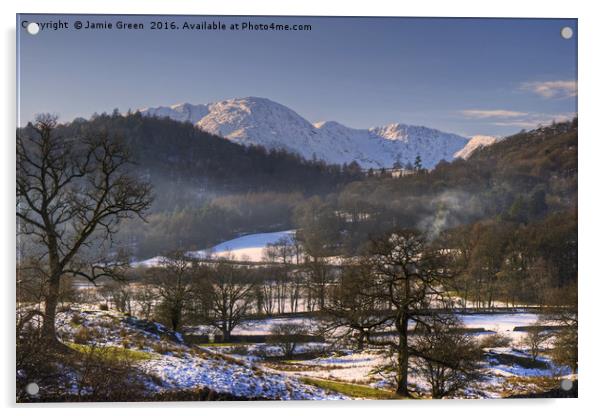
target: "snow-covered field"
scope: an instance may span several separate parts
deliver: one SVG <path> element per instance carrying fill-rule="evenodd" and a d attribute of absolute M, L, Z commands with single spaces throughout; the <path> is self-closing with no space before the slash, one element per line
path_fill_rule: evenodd
<path fill-rule="evenodd" d="M 496 332 L 511 336 L 515 335 L 522 337 L 525 333 L 513 331 L 514 327 L 533 325 L 537 322 L 538 315 L 533 313 L 476 313 L 474 314 L 458 314 L 458 316 L 466 328 L 483 328 L 487 333 Z M 277 318 L 269 318 L 244 321 L 241 325 L 235 328 L 232 333 L 234 335 L 266 335 L 270 334 L 271 326 L 284 323 L 298 324 L 315 329 L 320 325 L 320 319 L 311 317 L 279 317 Z M 212 327 L 204 326 L 197 326 L 197 327 L 187 329 L 190 333 L 200 335 L 213 332 Z"/>
<path fill-rule="evenodd" d="M 288 324 L 303 325 L 309 328 L 316 329 L 320 323 L 320 320 L 315 318 L 301 317 L 285 317 L 283 318 L 270 318 L 244 321 L 232 331 L 232 335 L 269 335 L 271 332 L 272 326 L 285 323 Z M 215 327 L 200 325 L 194 327 L 186 328 L 186 332 L 195 335 L 203 335 L 213 333 L 215 332 Z"/>
<path fill-rule="evenodd" d="M 295 230 L 285 230 L 276 232 L 252 234 L 244 236 L 223 242 L 209 249 L 189 253 L 192 257 L 205 258 L 209 256 L 220 258 L 227 257 L 234 259 L 234 260 L 258 262 L 263 260 L 264 250 L 268 244 L 272 244 L 283 238 L 294 235 Z"/>
<path fill-rule="evenodd" d="M 224 392 L 243 397 L 283 400 L 332 400 L 347 399 L 343 395 L 303 383 L 296 376 L 256 366 L 252 362 L 243 360 L 239 361 L 204 348 L 191 347 L 183 344 L 181 334 L 170 331 L 158 323 L 144 321 L 115 312 L 90 310 L 75 310 L 60 313 L 57 319 L 58 334 L 63 341 L 75 346 L 80 345 L 94 345 L 98 348 L 109 347 L 125 348 L 125 351 L 144 353 L 146 358 L 137 361 L 136 366 L 144 374 L 151 376 L 145 382 L 148 392 L 194 389 L 206 387 L 218 392 Z M 81 341 L 83 330 L 89 335 L 86 341 Z"/>
<path fill-rule="evenodd" d="M 277 232 L 250 234 L 226 241 L 207 249 L 186 253 L 192 257 L 200 259 L 210 258 L 229 258 L 233 260 L 240 261 L 260 262 L 264 260 L 264 250 L 268 244 L 272 244 L 283 238 L 294 234 L 296 230 L 286 230 Z M 166 259 L 162 256 L 157 256 L 152 258 L 132 263 L 133 267 L 156 267 L 161 265 Z"/>
<path fill-rule="evenodd" d="M 538 321 L 538 315 L 533 313 L 476 313 L 474 314 L 464 314 L 458 315 L 465 327 L 472 328 L 483 328 L 487 331 L 504 332 L 511 332 L 515 327 L 533 325 Z"/>
<path fill-rule="evenodd" d="M 574 377 L 568 368 L 556 366 L 544 352 L 532 363 L 527 344 L 524 339 L 526 332 L 514 331 L 515 327 L 537 325 L 538 315 L 533 313 L 511 313 L 489 314 L 483 313 L 458 315 L 467 328 L 483 328 L 485 332 L 474 333 L 473 336 L 480 340 L 495 333 L 509 338 L 511 344 L 507 347 L 486 348 L 483 362 L 485 379 L 474 388 L 463 393 L 463 397 L 484 398 L 502 397 L 517 392 L 524 393 L 538 391 L 542 379 L 548 379 L 551 384 L 557 377 Z M 385 351 L 368 348 L 362 351 L 331 348 L 326 344 L 317 344 L 305 346 L 302 344 L 297 347 L 296 354 L 319 351 L 317 358 L 301 359 L 265 364 L 280 371 L 302 377 L 309 377 L 364 385 L 380 389 L 394 389 L 391 375 L 378 370 L 390 362 L 391 358 Z M 273 325 L 284 323 L 302 324 L 309 328 L 318 328 L 320 321 L 315 318 L 277 318 L 248 321 L 233 332 L 239 335 L 268 335 Z M 243 348 L 247 351 L 241 354 L 241 348 L 226 346 L 217 346 L 212 349 L 257 363 L 267 356 L 275 355 L 268 344 L 254 344 Z M 415 391 L 426 393 L 428 388 L 427 382 L 411 372 L 409 382 Z M 196 328 L 196 333 L 202 333 L 204 328 Z"/>
<path fill-rule="evenodd" d="M 160 378 L 163 384 L 162 389 L 182 390 L 201 387 L 206 387 L 219 392 L 227 392 L 242 397 L 253 397 L 280 400 L 335 400 L 346 399 L 342 395 L 326 391 L 300 382 L 296 377 L 256 367 L 244 361 L 236 363 L 215 358 L 200 357 L 196 355 L 187 355 L 183 357 L 164 356 L 156 360 L 145 361 L 141 366 L 144 371 Z"/>
<path fill-rule="evenodd" d="M 487 349 L 488 353 L 488 361 L 490 365 L 490 370 L 492 374 L 504 377 L 520 376 L 521 377 L 543 377 L 566 376 L 570 376 L 570 368 L 556 365 L 546 356 L 541 356 L 536 359 L 537 362 L 546 365 L 532 368 L 526 368 L 519 365 L 510 365 L 501 363 L 495 356 L 506 355 L 527 359 L 531 359 L 525 348 L 519 344 L 517 347 L 504 347 Z"/>

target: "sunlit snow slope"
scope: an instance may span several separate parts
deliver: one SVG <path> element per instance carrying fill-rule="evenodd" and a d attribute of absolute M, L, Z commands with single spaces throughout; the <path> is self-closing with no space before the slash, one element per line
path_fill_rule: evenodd
<path fill-rule="evenodd" d="M 364 168 L 392 167 L 396 162 L 413 164 L 419 154 L 424 167 L 429 168 L 434 167 L 440 160 L 452 160 L 468 143 L 469 139 L 458 135 L 420 126 L 414 126 L 398 123 L 367 129 L 352 129 L 334 121 L 321 122 L 313 124 L 288 107 L 265 98 L 252 97 L 225 100 L 205 105 L 180 104 L 176 105 L 142 109 L 141 114 L 148 116 L 166 117 L 182 122 L 189 122 L 206 131 L 223 137 L 241 145 L 260 145 L 269 149 L 283 149 L 300 155 L 307 159 L 317 159 L 340 164 L 356 161 Z"/>

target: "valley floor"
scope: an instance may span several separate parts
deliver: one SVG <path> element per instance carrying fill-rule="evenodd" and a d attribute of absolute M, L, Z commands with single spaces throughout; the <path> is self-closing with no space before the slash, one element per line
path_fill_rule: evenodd
<path fill-rule="evenodd" d="M 243 398 L 277 400 L 325 400 L 394 398 L 392 377 L 378 369 L 392 359 L 381 350 L 368 348 L 361 351 L 335 346 L 325 342 L 310 342 L 297 345 L 292 359 L 284 359 L 277 346 L 264 343 L 211 344 L 188 345 L 181 334 L 169 330 L 160 324 L 141 320 L 116 312 L 74 307 L 59 314 L 58 333 L 61 340 L 73 350 L 84 353 L 93 349 L 109 351 L 129 358 L 148 395 L 204 389 Z M 537 319 L 537 315 L 529 313 L 511 314 L 478 314 L 462 317 L 466 325 L 480 330 L 473 335 L 482 338 L 497 332 L 512 339 L 511 346 L 485 349 L 484 379 L 456 396 L 464 398 L 498 398 L 516 395 L 541 393 L 557 388 L 562 378 L 577 379 L 568 368 L 556 366 L 544 353 L 534 361 L 530 358 L 522 333 L 513 328 L 533 324 Z M 234 333 L 253 335 L 268 334 L 272 325 L 286 321 L 316 325 L 315 318 L 302 318 L 298 317 L 249 321 Z M 416 397 L 428 397 L 428 386 L 425 380 L 411 372 L 409 381 Z M 65 388 L 65 394 L 86 394 L 78 384 L 82 375 L 72 368 L 71 385 Z M 196 327 L 193 332 L 206 332 L 206 328 Z M 17 377 L 27 377 L 25 373 Z"/>

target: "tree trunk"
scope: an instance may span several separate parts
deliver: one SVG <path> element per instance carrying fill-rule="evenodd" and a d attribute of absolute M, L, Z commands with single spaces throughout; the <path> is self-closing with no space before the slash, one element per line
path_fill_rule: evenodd
<path fill-rule="evenodd" d="M 400 335 L 398 351 L 398 384 L 396 394 L 403 397 L 410 397 L 408 389 L 408 363 L 409 359 L 408 348 L 408 320 L 405 316 L 400 323 Z"/>
<path fill-rule="evenodd" d="M 172 325 L 172 330 L 174 331 L 178 331 L 179 323 L 179 318 L 175 316 L 173 316 L 171 321 Z"/>
<path fill-rule="evenodd" d="M 50 274 L 48 285 L 48 292 L 45 298 L 45 303 L 44 320 L 42 328 L 42 337 L 51 345 L 55 345 L 59 344 L 56 334 L 56 328 L 55 324 L 56 316 L 56 310 L 60 293 L 60 286 L 62 274 L 62 270 L 59 263 L 58 246 L 54 233 L 49 233 L 48 238 L 48 262 Z M 45 225 L 49 223 L 44 216 Z"/>
<path fill-rule="evenodd" d="M 225 329 L 222 329 L 223 338 L 223 342 L 226 343 L 230 341 L 231 335 L 231 331 L 227 329 L 223 328 Z"/>
<path fill-rule="evenodd" d="M 358 337 L 357 344 L 357 348 L 359 351 L 363 351 L 364 350 L 365 342 L 365 335 L 364 333 L 360 333 Z"/>
<path fill-rule="evenodd" d="M 60 290 L 60 278 L 53 275 L 50 279 L 48 287 L 48 293 L 45 299 L 45 307 L 43 324 L 42 329 L 42 337 L 53 343 L 57 341 L 55 325 L 56 311 Z"/>

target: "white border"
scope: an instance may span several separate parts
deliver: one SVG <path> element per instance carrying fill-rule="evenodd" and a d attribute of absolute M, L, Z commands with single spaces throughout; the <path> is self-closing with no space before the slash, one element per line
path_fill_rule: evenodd
<path fill-rule="evenodd" d="M 593 1 L 562 1 L 530 2 L 523 0 L 476 1 L 464 0 L 445 1 L 423 0 L 419 2 L 305 0 L 301 1 L 233 0 L 90 0 L 83 2 L 63 0 L 23 0 L 10 2 L 5 0 L 0 3 L 3 41 L 2 78 L 4 98 L 0 103 L 3 132 L 1 143 L 0 181 L 2 246 L 0 252 L 3 268 L 2 280 L 4 284 L 2 307 L 4 342 L 0 343 L 3 373 L 1 383 L 2 405 L 9 407 L 9 414 L 41 412 L 48 414 L 79 414 L 83 411 L 88 415 L 106 414 L 125 407 L 152 415 L 175 411 L 179 414 L 206 412 L 231 414 L 244 412 L 246 416 L 272 414 L 331 414 L 335 412 L 357 415 L 376 410 L 382 412 L 433 414 L 484 414 L 488 416 L 526 413 L 560 415 L 588 413 L 597 407 L 596 399 L 601 385 L 599 309 L 598 300 L 601 290 L 598 256 L 601 226 L 600 158 L 602 154 L 602 133 L 600 76 L 602 69 L 598 40 L 602 38 L 600 16 Z M 450 401 L 325 403 L 321 402 L 273 403 L 221 403 L 121 404 L 24 406 L 14 407 L 14 392 L 14 199 L 15 57 L 15 16 L 16 12 L 43 13 L 221 14 L 305 15 L 487 17 L 554 17 L 579 18 L 579 126 L 580 130 L 579 175 L 580 310 L 580 398 L 576 400 Z"/>

